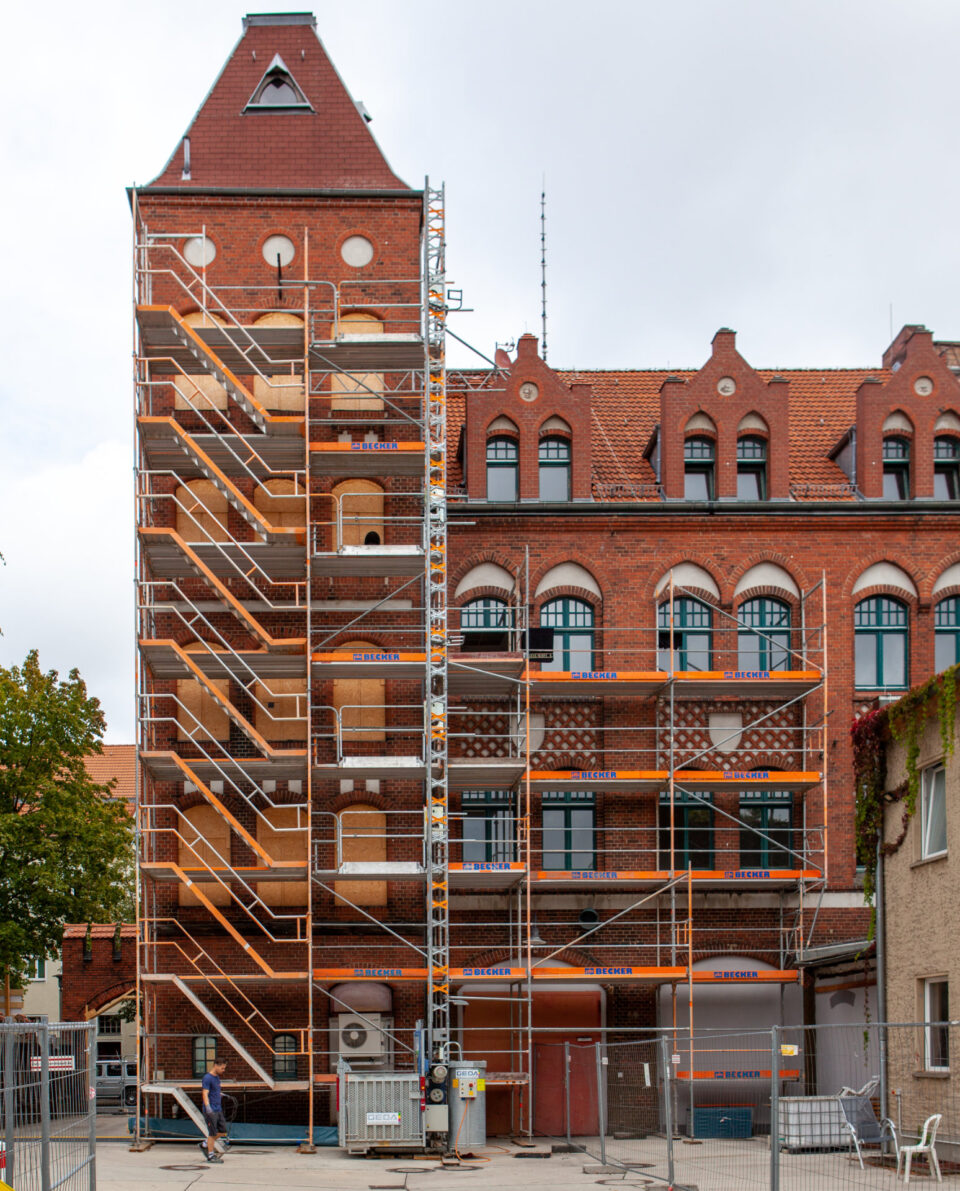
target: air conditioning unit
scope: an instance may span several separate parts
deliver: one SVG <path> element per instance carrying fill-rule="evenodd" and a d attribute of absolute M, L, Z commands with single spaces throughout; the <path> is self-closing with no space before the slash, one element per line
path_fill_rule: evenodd
<path fill-rule="evenodd" d="M 382 1062 L 387 1060 L 392 1052 L 391 1039 L 388 1032 L 392 1029 L 393 1021 L 391 1016 L 373 1012 L 360 1014 L 354 1013 L 341 1013 L 331 1019 L 331 1051 L 351 1063 L 359 1060 L 361 1064 L 369 1065 L 371 1061 Z"/>

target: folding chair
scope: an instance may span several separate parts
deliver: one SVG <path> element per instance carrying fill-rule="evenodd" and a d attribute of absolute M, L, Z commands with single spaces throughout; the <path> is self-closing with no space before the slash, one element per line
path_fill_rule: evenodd
<path fill-rule="evenodd" d="M 899 1161 L 900 1151 L 893 1122 L 888 1118 L 878 1120 L 869 1096 L 853 1095 L 837 1095 L 843 1118 L 843 1124 L 856 1151 L 861 1169 L 865 1169 L 861 1151 L 866 1146 L 882 1146 L 887 1136 L 891 1140 Z"/>
<path fill-rule="evenodd" d="M 928 1117 L 923 1126 L 920 1140 L 917 1144 L 901 1147 L 898 1151 L 897 1173 L 899 1178 L 901 1160 L 905 1155 L 905 1184 L 909 1184 L 910 1178 L 911 1160 L 915 1154 L 928 1154 L 928 1162 L 935 1174 L 938 1182 L 942 1182 L 941 1172 L 937 1155 L 935 1149 L 935 1139 L 943 1114 L 938 1113 Z"/>

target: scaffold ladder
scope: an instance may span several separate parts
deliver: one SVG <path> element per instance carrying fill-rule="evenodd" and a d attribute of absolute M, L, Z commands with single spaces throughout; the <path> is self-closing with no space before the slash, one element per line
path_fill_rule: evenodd
<path fill-rule="evenodd" d="M 449 994 L 449 830 L 447 764 L 448 740 L 447 690 L 447 520 L 445 323 L 446 315 L 444 188 L 432 189 L 427 178 L 424 190 L 424 300 L 425 391 L 424 396 L 426 430 L 425 503 L 426 568 L 425 577 L 427 684 L 427 787 L 429 795 L 425 829 L 427 833 L 426 852 L 429 859 L 429 903 L 427 1049 L 431 1059 L 445 1059 L 450 1029 Z"/>

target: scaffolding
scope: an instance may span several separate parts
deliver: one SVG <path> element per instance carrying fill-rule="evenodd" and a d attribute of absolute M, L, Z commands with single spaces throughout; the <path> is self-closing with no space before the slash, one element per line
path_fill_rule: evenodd
<path fill-rule="evenodd" d="M 447 294 L 443 190 L 424 188 L 418 275 L 337 282 L 311 277 L 309 234 L 302 241 L 303 276 L 268 287 L 208 284 L 205 263 L 190 264 L 185 245 L 207 243 L 207 227 L 149 228 L 135 204 L 135 333 L 139 800 L 138 996 L 143 1083 L 137 1130 L 172 1098 L 190 1113 L 200 1078 L 175 1074 L 184 1039 L 223 1038 L 245 1069 L 228 1075 L 236 1089 L 303 1096 L 311 1145 L 317 1091 L 335 1082 L 337 1050 L 326 1030 L 345 1003 L 340 985 L 386 984 L 402 995 L 406 1024 L 358 1015 L 390 1040 L 390 1062 L 419 1073 L 489 1036 L 487 1086 L 511 1089 L 513 1128 L 533 1131 L 535 992 L 596 984 L 670 989 L 674 1030 L 678 995 L 685 988 L 692 1031 L 694 987 L 735 982 L 783 986 L 796 980 L 827 874 L 825 581 L 799 595 L 800 625 L 767 638 L 766 668 L 713 670 L 691 655 L 673 615 L 678 600 L 693 598 L 712 615 L 710 656 L 736 657 L 738 633 L 759 631 L 670 576 L 640 625 L 590 627 L 590 648 L 568 666 L 533 656 L 528 559 L 515 557 L 513 595 L 494 639 L 450 610 L 448 530 L 467 506 L 449 501 L 447 398 L 505 387 L 501 370 L 446 372 Z M 753 950 L 771 956 L 771 967 L 733 973 L 723 968 L 731 931 L 697 923 L 698 900 L 731 888 L 776 891 Z M 560 807 L 568 836 L 578 807 L 601 797 L 611 808 L 589 847 L 559 846 L 535 806 Z M 801 801 L 801 822 L 770 831 L 743 813 L 772 794 Z M 706 865 L 690 843 L 689 808 L 707 807 L 722 825 Z M 595 922 L 573 917 L 567 902 L 585 889 L 627 901 Z M 483 1001 L 507 1004 L 505 1028 L 466 1025 L 464 1013 Z M 496 807 L 480 839 L 474 812 Z M 740 864 L 745 838 L 758 864 Z"/>

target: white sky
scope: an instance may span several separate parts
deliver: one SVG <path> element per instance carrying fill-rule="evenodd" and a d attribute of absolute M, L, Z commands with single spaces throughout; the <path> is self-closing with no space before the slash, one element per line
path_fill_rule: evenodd
<path fill-rule="evenodd" d="M 398 175 L 417 187 L 426 173 L 448 185 L 449 274 L 476 313 L 460 316 L 453 328 L 484 350 L 539 327 L 539 193 L 545 175 L 548 195 L 549 360 L 561 367 L 697 366 L 719 325 L 735 327 L 742 352 L 756 366 L 869 365 L 878 362 L 893 323 L 924 322 L 941 338 L 960 337 L 955 299 L 960 243 L 955 233 L 960 156 L 955 149 L 960 4 L 953 0 L 593 0 L 486 0 L 482 3 L 366 0 L 361 5 L 317 4 L 318 31 L 348 87 L 374 116 L 373 131 Z M 132 426 L 130 376 L 130 222 L 124 187 L 158 174 L 238 37 L 244 8 L 226 0 L 53 3 L 8 5 L 4 17 L 6 118 L 0 130 L 5 265 L 0 300 L 2 439 L 0 443 L 0 628 L 0 662 L 10 665 L 36 645 L 47 668 L 79 669 L 106 707 L 111 741 L 133 739 Z M 298 5 L 254 1 L 255 11 L 285 11 Z"/>

